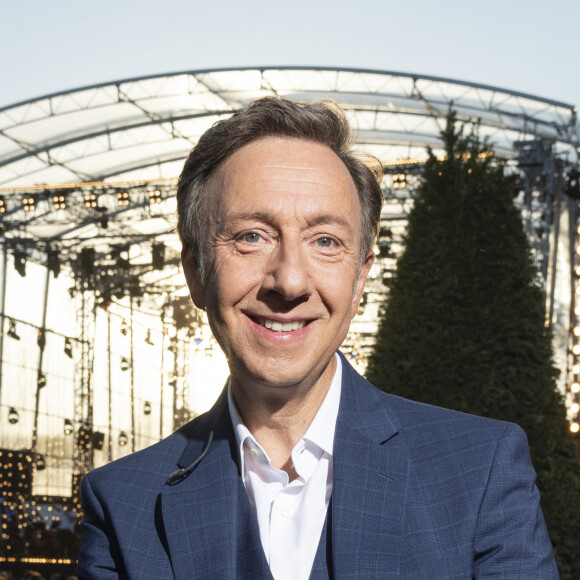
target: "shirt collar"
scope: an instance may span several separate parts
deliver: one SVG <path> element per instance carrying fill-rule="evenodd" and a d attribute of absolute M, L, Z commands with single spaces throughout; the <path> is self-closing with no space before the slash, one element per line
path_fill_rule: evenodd
<path fill-rule="evenodd" d="M 332 457 L 335 430 L 340 401 L 342 378 L 342 364 L 339 356 L 335 353 L 336 368 L 328 391 L 320 407 L 306 432 L 302 438 L 317 446 Z M 250 439 L 252 443 L 260 448 L 269 461 L 269 457 L 265 451 L 255 439 L 249 430 L 243 423 L 234 402 L 231 390 L 231 379 L 227 388 L 228 407 L 236 438 L 240 462 L 240 472 L 244 475 L 244 444 L 246 439 Z"/>

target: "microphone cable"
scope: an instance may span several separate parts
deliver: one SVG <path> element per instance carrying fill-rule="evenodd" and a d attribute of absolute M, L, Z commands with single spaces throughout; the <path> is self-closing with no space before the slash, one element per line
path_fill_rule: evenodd
<path fill-rule="evenodd" d="M 181 481 L 187 477 L 195 468 L 204 457 L 207 453 L 213 440 L 214 433 L 213 428 L 209 434 L 208 439 L 206 445 L 204 449 L 198 458 L 191 464 L 185 468 L 181 468 L 173 472 L 169 477 L 165 483 L 167 485 L 172 485 L 177 483 Z"/>

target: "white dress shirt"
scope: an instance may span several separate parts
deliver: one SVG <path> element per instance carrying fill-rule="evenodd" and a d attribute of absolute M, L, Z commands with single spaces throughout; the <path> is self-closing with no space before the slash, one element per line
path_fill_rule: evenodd
<path fill-rule="evenodd" d="M 241 420 L 231 394 L 231 386 L 228 387 L 228 405 L 239 449 L 241 472 L 247 493 L 257 519 L 262 545 L 273 576 L 277 580 L 307 580 L 311 572 L 325 519 L 332 491 L 333 459 L 333 444 L 340 399 L 342 371 L 340 358 L 336 355 L 336 370 L 327 394 L 311 424 L 302 438 L 294 447 L 291 454 L 293 465 L 298 477 L 290 482 L 287 472 L 273 468 L 267 454 Z"/>

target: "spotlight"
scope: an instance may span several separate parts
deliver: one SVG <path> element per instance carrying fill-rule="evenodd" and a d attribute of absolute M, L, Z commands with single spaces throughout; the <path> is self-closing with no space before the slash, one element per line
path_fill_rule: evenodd
<path fill-rule="evenodd" d="M 571 404 L 570 409 L 572 413 L 577 414 L 580 410 L 580 404 L 577 402 L 575 402 Z"/>
<path fill-rule="evenodd" d="M 96 194 L 91 192 L 86 192 L 83 197 L 84 201 L 84 204 L 86 208 L 96 208 L 97 206 L 97 198 Z"/>
<path fill-rule="evenodd" d="M 580 355 L 580 344 L 577 344 L 573 346 L 572 351 L 574 355 Z"/>
<path fill-rule="evenodd" d="M 129 362 L 126 357 L 122 357 L 120 365 L 121 371 L 124 372 L 128 370 L 130 366 Z"/>
<path fill-rule="evenodd" d="M 406 180 L 406 174 L 402 173 L 398 174 L 393 174 L 392 179 L 392 185 L 393 189 L 405 189 L 407 185 Z"/>
<path fill-rule="evenodd" d="M 9 327 L 6 335 L 16 340 L 20 340 L 20 336 L 17 334 L 16 329 L 16 323 L 13 321 L 9 321 Z"/>
<path fill-rule="evenodd" d="M 64 352 L 66 356 L 72 359 L 73 355 L 72 346 L 72 342 L 69 338 L 65 338 L 64 348 Z"/>
<path fill-rule="evenodd" d="M 573 383 L 572 383 L 570 388 L 573 393 L 575 393 L 575 394 L 580 392 L 580 383 L 576 382 L 575 382 Z"/>
<path fill-rule="evenodd" d="M 4 214 L 6 211 L 6 207 L 5 200 L 2 198 L 0 198 L 0 214 Z"/>
<path fill-rule="evenodd" d="M 30 196 L 24 196 L 21 201 L 22 203 L 22 209 L 26 212 L 31 212 L 35 210 L 36 208 L 36 197 L 34 196 L 28 195 Z"/>
<path fill-rule="evenodd" d="M 116 197 L 117 195 L 117 202 L 119 207 L 128 207 L 130 204 L 129 193 L 125 191 L 123 192 L 117 192 Z"/>
<path fill-rule="evenodd" d="M 159 190 L 149 191 L 149 204 L 150 206 L 154 205 L 159 204 L 161 203 L 162 199 L 161 191 Z"/>
<path fill-rule="evenodd" d="M 18 423 L 19 421 L 19 416 L 18 412 L 14 407 L 10 407 L 8 414 L 8 422 L 13 425 Z"/>
<path fill-rule="evenodd" d="M 580 430 L 580 426 L 578 422 L 574 421 L 570 424 L 570 431 L 573 433 L 578 433 Z"/>
<path fill-rule="evenodd" d="M 118 442 L 119 446 L 123 447 L 127 445 L 128 441 L 128 437 L 126 433 L 123 431 L 121 431 L 119 435 Z"/>
<path fill-rule="evenodd" d="M 52 196 L 52 201 L 54 210 L 62 210 L 66 209 L 66 200 L 64 195 L 56 194 Z"/>
<path fill-rule="evenodd" d="M 43 374 L 39 374 L 37 381 L 38 389 L 44 388 L 46 385 L 46 378 Z"/>
<path fill-rule="evenodd" d="M 73 431 L 73 426 L 71 420 L 67 419 L 65 419 L 64 422 L 64 434 L 67 436 L 71 435 Z"/>
<path fill-rule="evenodd" d="M 150 415 L 152 411 L 152 407 L 150 402 L 149 401 L 145 401 L 144 404 L 144 410 L 143 408 L 144 415 Z"/>

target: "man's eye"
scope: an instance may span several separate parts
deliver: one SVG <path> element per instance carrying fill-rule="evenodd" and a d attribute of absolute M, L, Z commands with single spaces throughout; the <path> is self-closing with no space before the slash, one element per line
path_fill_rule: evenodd
<path fill-rule="evenodd" d="M 333 246 L 334 242 L 333 238 L 327 237 L 322 237 L 317 240 L 317 244 L 321 247 L 325 248 L 329 248 Z"/>
<path fill-rule="evenodd" d="M 254 232 L 249 232 L 245 234 L 244 233 L 243 240 L 246 242 L 251 243 L 255 243 L 259 241 L 260 240 L 260 236 L 258 233 Z"/>

